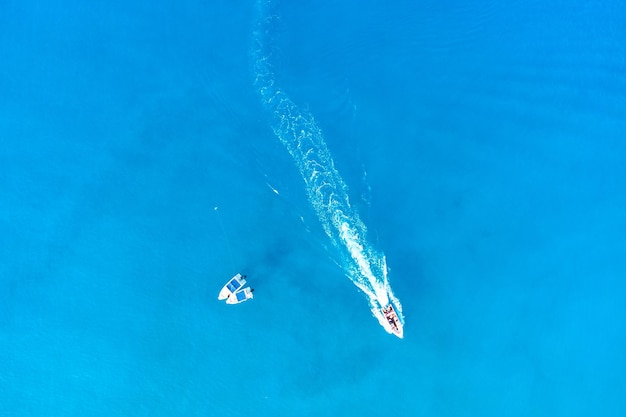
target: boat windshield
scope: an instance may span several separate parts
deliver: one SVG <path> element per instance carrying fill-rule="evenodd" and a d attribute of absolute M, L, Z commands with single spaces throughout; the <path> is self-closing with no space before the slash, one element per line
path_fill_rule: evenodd
<path fill-rule="evenodd" d="M 236 293 L 237 300 L 240 301 L 245 300 L 246 298 L 245 290 L 240 292 Z"/>

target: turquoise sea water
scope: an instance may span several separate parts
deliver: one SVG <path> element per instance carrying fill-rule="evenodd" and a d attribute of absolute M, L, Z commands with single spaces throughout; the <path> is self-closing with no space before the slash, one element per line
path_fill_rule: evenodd
<path fill-rule="evenodd" d="M 0 416 L 132 415 L 137 416 L 358 416 L 380 414 L 403 416 L 621 416 L 626 414 L 626 318 L 626 247 L 623 236 L 626 225 L 626 8 L 622 2 L 357 2 L 275 2 L 260 16 L 256 2 L 120 2 L 0 1 L 0 203 Z M 255 50 L 260 22 L 273 21 L 263 36 L 275 80 L 300 112 L 314 117 L 354 210 L 367 228 L 366 245 L 386 257 L 390 287 L 403 305 L 405 339 L 388 335 L 371 313 L 367 297 L 349 279 L 350 258 L 335 234 L 328 237 L 295 160 L 275 133 L 275 109 L 265 105 L 259 89 Z M 217 293 L 227 279 L 239 270 L 247 274 L 256 298 L 236 307 L 217 302 Z"/>

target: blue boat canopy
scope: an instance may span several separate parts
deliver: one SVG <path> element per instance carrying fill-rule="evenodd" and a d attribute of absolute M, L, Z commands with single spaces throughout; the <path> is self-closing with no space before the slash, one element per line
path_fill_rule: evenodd
<path fill-rule="evenodd" d="M 230 291 L 233 292 L 234 292 L 241 286 L 239 282 L 235 278 L 229 282 L 227 286 Z"/>

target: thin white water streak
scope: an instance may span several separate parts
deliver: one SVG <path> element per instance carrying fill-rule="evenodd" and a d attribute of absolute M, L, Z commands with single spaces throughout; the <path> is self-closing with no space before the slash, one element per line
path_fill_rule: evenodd
<path fill-rule="evenodd" d="M 271 112 L 273 117 L 272 127 L 275 134 L 287 149 L 295 162 L 304 181 L 309 200 L 314 208 L 324 230 L 334 245 L 342 252 L 344 269 L 349 279 L 367 295 L 372 313 L 386 330 L 391 333 L 389 326 L 380 309 L 391 301 L 395 306 L 401 321 L 404 322 L 401 303 L 394 295 L 388 282 L 386 260 L 384 255 L 374 250 L 366 238 L 366 227 L 350 203 L 347 186 L 335 167 L 321 130 L 310 113 L 298 107 L 277 85 L 274 71 L 270 62 L 271 54 L 267 39 L 271 36 L 274 21 L 278 18 L 270 11 L 271 2 L 259 0 L 260 18 L 255 33 L 255 47 L 253 52 L 255 75 L 255 85 L 267 110 Z"/>

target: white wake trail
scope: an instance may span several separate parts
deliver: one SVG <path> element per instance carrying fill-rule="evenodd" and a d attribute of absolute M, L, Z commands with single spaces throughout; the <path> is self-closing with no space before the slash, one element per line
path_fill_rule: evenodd
<path fill-rule="evenodd" d="M 271 35 L 274 22 L 278 17 L 270 11 L 271 1 L 259 0 L 260 15 L 259 22 L 255 32 L 255 46 L 253 52 L 255 76 L 255 85 L 267 110 L 271 112 L 273 117 L 272 127 L 275 134 L 287 149 L 295 162 L 304 181 L 309 200 L 314 208 L 324 230 L 335 246 L 342 251 L 344 268 L 347 276 L 361 290 L 366 294 L 373 314 L 387 331 L 391 332 L 386 320 L 381 312 L 381 307 L 393 302 L 401 321 L 404 322 L 401 305 L 398 299 L 394 296 L 388 281 L 386 260 L 384 255 L 374 250 L 366 238 L 366 227 L 350 203 L 347 186 L 335 167 L 321 130 L 310 113 L 298 107 L 277 85 L 274 71 L 270 61 L 271 53 L 268 39 Z"/>

